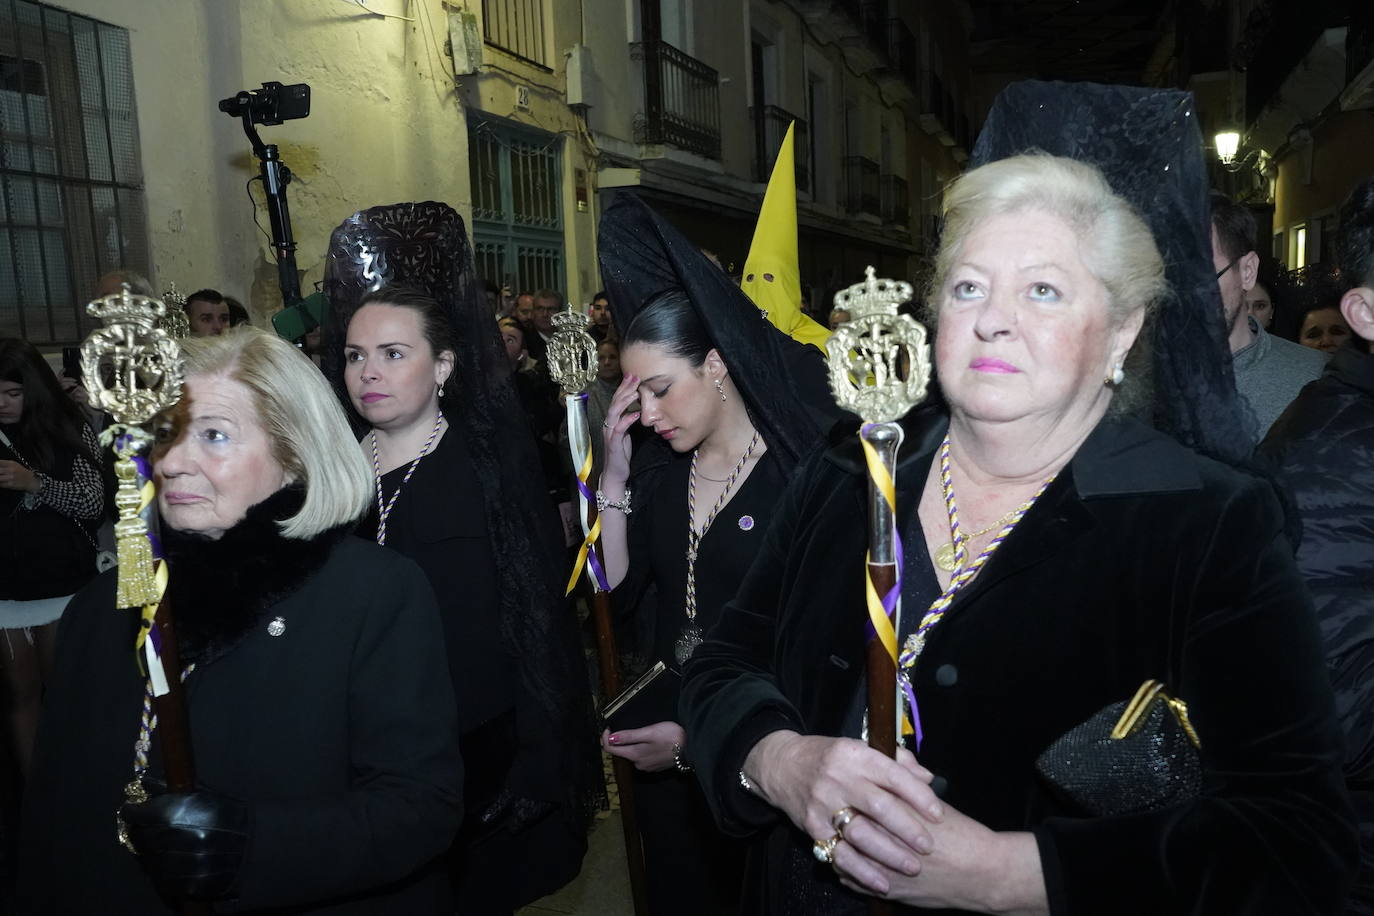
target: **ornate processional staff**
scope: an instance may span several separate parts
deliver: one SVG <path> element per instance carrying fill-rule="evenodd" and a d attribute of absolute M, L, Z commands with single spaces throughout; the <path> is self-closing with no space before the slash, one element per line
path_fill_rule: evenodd
<path fill-rule="evenodd" d="M 622 692 L 609 598 L 610 587 L 597 549 L 600 531 L 594 488 L 590 478 L 594 464 L 587 413 L 587 388 L 596 378 L 597 344 L 587 331 L 588 317 L 569 308 L 552 316 L 557 329 L 548 347 L 549 372 L 564 394 L 569 447 L 576 476 L 580 524 L 585 535 L 565 591 L 570 595 L 584 572 L 593 591 L 592 606 L 601 679 L 604 695 L 611 699 Z M 635 813 L 632 763 L 622 758 L 613 758 L 613 770 L 619 794 L 622 822 L 635 914 L 648 913 L 642 845 Z"/>
<path fill-rule="evenodd" d="M 171 791 L 188 792 L 194 789 L 193 760 L 170 605 L 165 598 L 169 572 L 157 538 L 154 482 L 146 453 L 153 440 L 144 425 L 157 414 L 176 406 L 182 395 L 183 368 L 179 346 L 163 326 L 167 310 L 162 301 L 131 293 L 126 285 L 123 291 L 88 304 L 88 312 L 105 325 L 91 334 L 81 346 L 81 369 L 94 406 L 111 414 L 116 422 L 101 434 L 101 443 L 113 449 L 118 487 L 114 501 L 120 515 L 115 527 L 118 562 L 116 609 L 141 608 L 141 619 L 135 642 L 136 660 L 148 678 L 148 699 L 144 719 L 162 727 L 157 732 L 164 757 L 166 784 Z M 141 731 L 134 751 L 137 774 L 146 768 L 151 728 Z M 125 802 L 135 803 L 149 799 L 141 779 L 135 778 L 125 788 Z M 186 901 L 183 913 L 209 912 L 201 904 Z M 130 847 L 123 823 L 117 818 L 118 841 Z"/>
<path fill-rule="evenodd" d="M 925 328 L 909 316 L 898 314 L 898 306 L 912 297 L 912 286 L 906 282 L 877 279 L 870 265 L 864 283 L 852 286 L 834 296 L 834 307 L 849 311 L 851 319 L 841 324 L 827 342 L 831 387 L 838 405 L 863 419 L 860 436 L 869 474 L 869 544 L 866 587 L 868 704 L 867 735 L 869 746 L 895 757 L 898 735 L 914 732 L 918 747 L 921 739 L 914 696 L 907 692 L 910 717 L 903 716 L 897 683 L 897 634 L 900 630 L 901 544 L 895 517 L 895 462 L 904 434 L 897 422 L 924 398 L 931 369 Z"/>

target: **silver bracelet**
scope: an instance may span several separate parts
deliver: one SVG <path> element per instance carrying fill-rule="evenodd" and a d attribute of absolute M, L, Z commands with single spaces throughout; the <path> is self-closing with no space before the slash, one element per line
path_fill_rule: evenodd
<path fill-rule="evenodd" d="M 607 509 L 614 509 L 627 516 L 632 514 L 631 501 L 631 491 L 628 487 L 624 490 L 622 498 L 618 501 L 609 500 L 602 491 L 598 489 L 595 494 L 596 504 L 598 512 L 603 512 Z"/>
<path fill-rule="evenodd" d="M 679 772 L 686 773 L 694 772 L 691 764 L 685 761 L 683 757 L 683 749 L 680 744 L 674 743 L 672 748 L 673 764 Z"/>

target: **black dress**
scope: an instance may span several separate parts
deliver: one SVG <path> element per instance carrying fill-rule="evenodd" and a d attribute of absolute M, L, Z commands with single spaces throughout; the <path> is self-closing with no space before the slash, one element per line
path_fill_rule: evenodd
<path fill-rule="evenodd" d="M 559 798 L 558 776 L 544 750 L 519 746 L 517 718 L 538 714 L 521 687 L 515 659 L 501 635 L 496 562 L 488 532 L 484 501 L 461 430 L 451 425 L 429 455 L 421 460 L 410 480 L 402 485 L 409 463 L 382 476 L 383 501 L 402 489 L 388 516 L 386 546 L 415 561 L 426 574 L 438 602 L 458 711 L 461 749 L 467 778 L 464 785 L 465 820 L 454 853 L 453 865 L 460 913 L 505 913 L 566 883 L 577 868 L 560 825 L 550 815 Z M 375 505 L 358 527 L 359 535 L 375 540 L 378 516 Z"/>
<path fill-rule="evenodd" d="M 650 911 L 656 916 L 668 914 L 714 914 L 739 912 L 745 845 L 723 835 L 715 826 L 695 777 L 672 769 L 657 773 L 636 772 L 636 800 L 648 874 Z M 771 452 L 766 452 L 719 513 L 700 543 L 695 575 L 698 625 L 708 633 L 750 566 L 772 518 L 776 502 L 787 482 Z M 675 666 L 674 644 L 686 622 L 685 604 L 688 509 L 687 498 L 690 457 L 677 457 L 664 471 L 637 531 L 647 531 L 647 559 L 657 593 L 649 623 L 652 660 Z M 691 735 L 685 753 L 691 759 Z"/>

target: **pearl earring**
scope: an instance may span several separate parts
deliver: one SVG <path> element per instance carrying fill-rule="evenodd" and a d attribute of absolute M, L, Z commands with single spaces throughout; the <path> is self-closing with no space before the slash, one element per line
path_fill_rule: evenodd
<path fill-rule="evenodd" d="M 1125 374 L 1122 364 L 1118 363 L 1113 369 L 1110 375 L 1104 378 L 1104 384 L 1115 386 L 1119 386 L 1124 382 Z"/>
<path fill-rule="evenodd" d="M 715 387 L 720 396 L 720 400 L 723 402 L 727 400 L 725 392 L 723 390 L 722 380 L 719 377 L 714 380 Z"/>

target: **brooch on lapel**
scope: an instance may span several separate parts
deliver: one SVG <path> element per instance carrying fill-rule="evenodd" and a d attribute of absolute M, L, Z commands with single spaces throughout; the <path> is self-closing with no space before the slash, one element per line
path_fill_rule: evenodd
<path fill-rule="evenodd" d="M 750 531 L 754 527 L 755 522 L 751 515 L 743 515 L 738 520 L 738 525 L 741 530 L 746 531 Z"/>
<path fill-rule="evenodd" d="M 286 629 L 286 623 L 284 617 L 278 615 L 268 624 L 267 629 L 269 636 L 276 637 L 282 636 Z"/>

